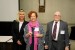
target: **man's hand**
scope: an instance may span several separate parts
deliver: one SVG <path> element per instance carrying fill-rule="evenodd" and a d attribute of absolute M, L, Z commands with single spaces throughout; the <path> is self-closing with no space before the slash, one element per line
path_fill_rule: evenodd
<path fill-rule="evenodd" d="M 45 49 L 48 49 L 48 45 L 45 45 Z"/>
<path fill-rule="evenodd" d="M 66 45 L 65 50 L 69 50 L 69 46 L 67 46 Z"/>

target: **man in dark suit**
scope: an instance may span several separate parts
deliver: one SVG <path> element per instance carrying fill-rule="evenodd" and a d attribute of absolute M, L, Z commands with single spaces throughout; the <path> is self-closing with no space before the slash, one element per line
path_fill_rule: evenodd
<path fill-rule="evenodd" d="M 45 38 L 45 49 L 54 50 L 69 50 L 69 40 L 68 27 L 67 23 L 61 20 L 61 15 L 59 11 L 58 11 L 54 13 L 54 21 L 49 22 L 47 25 L 47 30 Z"/>
<path fill-rule="evenodd" d="M 13 50 L 25 50 L 26 48 L 26 42 L 25 44 L 23 36 L 24 32 L 24 29 L 25 25 L 29 22 L 25 21 L 25 12 L 22 10 L 20 10 L 19 13 L 19 17 L 15 20 L 14 21 L 12 27 L 13 40 Z"/>

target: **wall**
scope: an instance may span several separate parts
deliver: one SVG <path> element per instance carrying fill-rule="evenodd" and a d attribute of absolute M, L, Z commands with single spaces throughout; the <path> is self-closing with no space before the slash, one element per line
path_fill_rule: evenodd
<path fill-rule="evenodd" d="M 0 0 L 0 21 L 12 21 L 17 17 L 18 9 L 18 0 Z"/>
<path fill-rule="evenodd" d="M 26 13 L 26 20 L 28 20 L 28 19 L 27 15 L 29 11 L 34 10 L 38 13 L 39 16 L 38 19 L 44 26 L 44 27 L 46 31 L 46 25 L 48 22 L 53 20 L 53 15 L 55 11 L 59 10 L 61 12 L 62 16 L 62 20 L 66 21 L 67 23 L 68 21 L 69 29 L 69 33 L 71 30 L 70 26 L 71 28 L 71 26 L 75 26 L 75 0 L 45 0 L 45 7 L 46 5 L 45 9 L 45 13 L 40 13 L 38 12 L 39 4 L 39 0 L 20 0 L 20 9 L 24 9 Z"/>
<path fill-rule="evenodd" d="M 59 10 L 60 11 L 62 15 L 62 19 L 65 21 L 66 21 L 71 24 L 75 23 L 75 5 L 74 7 L 75 3 L 75 0 L 45 0 L 45 4 L 46 2 L 45 7 L 46 5 L 45 9 L 45 13 L 39 13 L 38 11 L 39 5 L 39 0 L 33 0 L 35 1 L 31 0 L 21 0 L 20 3 L 20 8 L 24 9 L 27 15 L 29 11 L 33 10 L 37 11 L 39 15 L 39 16 L 38 20 L 42 23 L 46 23 L 52 20 L 53 20 L 53 15 L 55 11 Z M 27 19 L 28 19 L 28 18 L 27 17 Z M 44 20 L 44 21 L 43 22 L 43 20 Z"/>

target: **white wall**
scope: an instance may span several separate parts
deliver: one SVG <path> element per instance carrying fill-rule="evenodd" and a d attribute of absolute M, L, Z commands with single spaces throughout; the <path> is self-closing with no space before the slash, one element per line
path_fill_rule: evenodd
<path fill-rule="evenodd" d="M 17 17 L 18 7 L 18 0 L 0 0 L 0 21 L 12 21 Z"/>
<path fill-rule="evenodd" d="M 20 8 L 24 9 L 27 15 L 30 10 L 34 10 L 38 12 L 39 15 L 39 16 L 38 20 L 42 23 L 46 23 L 52 20 L 53 20 L 53 15 L 55 11 L 59 10 L 61 12 L 62 16 L 62 20 L 66 21 L 70 24 L 75 24 L 75 0 L 45 0 L 46 2 L 44 3 L 46 3 L 45 7 L 46 5 L 45 9 L 45 13 L 39 13 L 38 11 L 39 5 L 39 0 L 20 0 Z M 29 19 L 27 18 L 26 18 L 27 20 Z"/>
<path fill-rule="evenodd" d="M 38 11 L 39 5 L 39 0 L 20 0 L 20 8 L 25 10 L 26 14 L 26 20 L 28 20 L 28 17 L 27 16 L 29 11 L 34 10 L 38 13 L 39 16 L 38 19 L 43 25 L 45 30 L 46 30 L 46 26 L 48 22 L 53 20 L 53 15 L 55 11 L 59 10 L 61 12 L 62 16 L 62 20 L 66 21 L 67 23 L 68 21 L 69 29 L 69 34 L 71 31 L 71 26 L 75 26 L 75 0 L 45 0 L 45 4 L 46 2 L 45 7 L 46 5 L 45 9 L 45 13 L 39 13 L 39 9 Z"/>

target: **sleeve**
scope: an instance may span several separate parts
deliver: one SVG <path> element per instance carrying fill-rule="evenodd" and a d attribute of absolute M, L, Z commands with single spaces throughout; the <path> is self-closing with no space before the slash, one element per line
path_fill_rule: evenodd
<path fill-rule="evenodd" d="M 15 21 L 15 19 L 12 24 L 12 27 L 11 32 L 13 36 L 13 40 L 17 42 L 18 38 L 19 40 L 17 33 L 16 35 L 15 24 L 16 24 Z"/>
<path fill-rule="evenodd" d="M 45 45 L 48 45 L 49 39 L 49 24 L 47 24 L 47 29 L 45 37 Z"/>
<path fill-rule="evenodd" d="M 40 33 L 43 34 L 43 38 L 42 36 L 41 41 L 43 44 L 45 41 L 45 34 L 43 26 L 41 25 L 40 29 Z"/>
<path fill-rule="evenodd" d="M 27 45 L 28 43 L 28 38 L 27 38 L 24 36 L 28 33 L 28 29 L 27 24 L 24 29 L 24 33 L 23 37 L 25 42 L 26 42 Z"/>
<path fill-rule="evenodd" d="M 65 42 L 66 46 L 69 46 L 69 37 L 68 28 L 68 24 L 66 24 L 65 27 Z"/>

